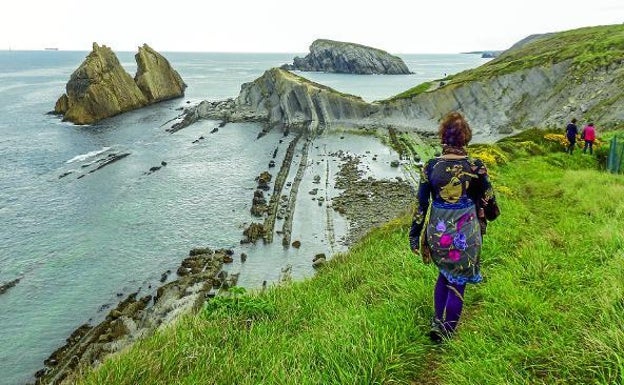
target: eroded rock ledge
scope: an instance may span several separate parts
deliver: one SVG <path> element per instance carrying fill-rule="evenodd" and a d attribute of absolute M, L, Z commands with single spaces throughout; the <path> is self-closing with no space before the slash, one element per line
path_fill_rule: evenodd
<path fill-rule="evenodd" d="M 284 126 L 286 131 L 290 128 L 312 132 L 320 130 L 331 124 L 339 124 L 347 126 L 358 126 L 378 110 L 378 107 L 365 101 L 360 97 L 339 92 L 328 87 L 311 81 L 280 68 L 273 68 L 268 70 L 259 78 L 252 82 L 242 84 L 239 96 L 235 99 L 229 99 L 222 101 L 205 101 L 186 110 L 181 121 L 173 125 L 172 129 L 177 130 L 187 126 L 201 119 L 212 119 L 227 122 L 265 122 L 268 129 L 275 126 Z"/>
<path fill-rule="evenodd" d="M 303 58 L 295 57 L 292 65 L 285 65 L 284 69 L 307 71 L 317 71 L 337 73 L 358 74 L 411 74 L 407 66 L 402 59 L 385 51 L 375 48 L 353 43 L 335 41 L 323 39 L 319 39 L 314 41 L 310 47 L 310 53 Z"/>
<path fill-rule="evenodd" d="M 58 384 L 71 383 L 71 376 L 75 375 L 78 368 L 98 365 L 109 355 L 120 351 L 136 341 L 149 335 L 162 326 L 168 325 L 180 315 L 200 309 L 206 299 L 215 295 L 217 289 L 226 289 L 237 284 L 238 274 L 229 275 L 221 269 L 224 263 L 232 262 L 232 250 L 219 249 L 214 251 L 208 248 L 196 248 L 189 251 L 188 257 L 183 260 L 177 271 L 178 279 L 165 284 L 157 289 L 154 296 L 150 295 L 138 298 L 138 292 L 131 294 L 114 309 L 109 312 L 104 321 L 94 326 L 85 324 L 76 329 L 67 340 L 65 345 L 56 350 L 45 362 L 45 367 L 35 374 L 37 384 Z M 163 274 L 161 283 L 167 279 L 168 272 Z"/>
<path fill-rule="evenodd" d="M 175 71 L 164 57 L 145 44 L 139 50 L 135 57 L 138 66 L 135 80 L 124 70 L 114 52 L 107 46 L 93 43 L 93 49 L 80 66 L 72 74 L 66 86 L 66 92 L 57 101 L 53 113 L 63 115 L 63 120 L 79 124 L 92 124 L 102 119 L 167 99 L 183 96 L 186 86 L 179 74 Z"/>

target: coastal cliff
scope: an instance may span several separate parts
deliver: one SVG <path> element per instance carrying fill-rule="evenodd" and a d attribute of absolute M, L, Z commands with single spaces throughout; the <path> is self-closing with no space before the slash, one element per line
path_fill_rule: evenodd
<path fill-rule="evenodd" d="M 272 69 L 253 82 L 243 85 L 239 96 L 234 100 L 223 102 L 204 102 L 196 108 L 188 110 L 182 125 L 187 125 L 198 119 L 205 118 L 229 121 L 262 120 L 273 126 L 280 123 L 289 126 L 295 123 L 311 122 L 310 129 L 318 129 L 321 124 L 328 127 L 345 125 L 373 128 L 389 125 L 414 132 L 429 134 L 436 133 L 439 119 L 451 110 L 461 111 L 467 116 L 476 136 L 483 140 L 493 139 L 532 127 L 562 127 L 572 116 L 584 122 L 592 121 L 601 127 L 609 128 L 624 120 L 624 24 L 584 28 L 541 36 L 537 39 L 530 39 L 480 67 L 438 80 L 421 84 L 389 99 L 368 104 L 354 95 L 346 95 L 280 69 Z"/>
<path fill-rule="evenodd" d="M 419 85 L 382 103 L 383 111 L 380 118 L 401 126 L 416 124 L 419 129 L 435 129 L 436 122 L 450 110 L 461 110 L 469 119 L 477 135 L 492 136 L 505 135 L 532 127 L 561 128 L 573 116 L 585 123 L 592 121 L 602 128 L 610 128 L 624 121 L 624 25 L 590 27 L 527 38 L 497 58 L 475 69 L 463 72 L 442 80 Z"/>
<path fill-rule="evenodd" d="M 186 86 L 177 72 L 173 70 L 166 59 L 146 45 L 139 49 L 139 53 L 135 56 L 138 67 L 137 74 L 134 80 L 123 68 L 114 52 L 107 46 L 94 43 L 91 52 L 84 61 L 72 74 L 66 86 L 66 93 L 61 96 L 55 104 L 54 113 L 63 115 L 63 121 L 70 121 L 77 124 L 90 124 L 109 117 L 167 99 L 182 96 Z"/>
<path fill-rule="evenodd" d="M 314 41 L 310 47 L 310 53 L 303 58 L 295 57 L 292 65 L 283 66 L 287 70 L 316 71 L 342 73 L 357 74 L 409 74 L 411 73 L 402 59 L 387 52 L 379 49 L 353 43 L 341 42 L 323 39 L 319 39 Z"/>

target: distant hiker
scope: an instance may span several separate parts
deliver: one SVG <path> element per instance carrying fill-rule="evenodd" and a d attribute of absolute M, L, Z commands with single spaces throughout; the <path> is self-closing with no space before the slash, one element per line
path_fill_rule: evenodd
<path fill-rule="evenodd" d="M 576 118 L 573 118 L 568 124 L 566 128 L 566 136 L 569 143 L 568 148 L 567 146 L 566 152 L 570 154 L 571 155 L 575 146 L 578 133 L 578 129 L 576 123 L 577 122 Z"/>
<path fill-rule="evenodd" d="M 589 147 L 589 153 L 593 155 L 593 144 L 595 140 L 595 128 L 593 123 L 589 123 L 588 125 L 584 127 L 582 132 L 581 137 L 585 142 L 585 144 L 583 149 L 583 153 L 587 153 L 586 152 Z"/>
<path fill-rule="evenodd" d="M 466 284 L 481 282 L 482 278 L 480 271 L 480 253 L 487 215 L 491 221 L 498 215 L 498 209 L 486 168 L 481 160 L 468 157 L 465 147 L 472 138 L 471 129 L 462 115 L 453 111 L 442 120 L 439 130 L 442 147 L 442 155 L 426 162 L 421 172 L 418 194 L 418 207 L 412 223 L 409 235 L 410 247 L 415 254 L 421 253 L 425 264 L 432 260 L 439 270 L 437 281 L 434 291 L 434 306 L 435 314 L 431 322 L 430 338 L 436 343 L 452 336 L 458 324 L 463 306 L 463 297 Z"/>

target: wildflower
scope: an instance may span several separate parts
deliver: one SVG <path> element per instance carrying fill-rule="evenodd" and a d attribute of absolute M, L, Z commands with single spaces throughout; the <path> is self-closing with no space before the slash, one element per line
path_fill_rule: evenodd
<path fill-rule="evenodd" d="M 446 226 L 443 220 L 438 220 L 438 222 L 436 226 L 436 230 L 440 232 L 442 232 L 446 231 Z"/>
<path fill-rule="evenodd" d="M 456 262 L 460 260 L 461 255 L 460 251 L 455 249 L 452 249 L 450 250 L 448 255 L 450 260 L 454 262 Z"/>

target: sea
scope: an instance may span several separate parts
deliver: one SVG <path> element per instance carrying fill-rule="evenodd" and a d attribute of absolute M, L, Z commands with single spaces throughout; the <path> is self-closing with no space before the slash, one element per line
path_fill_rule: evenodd
<path fill-rule="evenodd" d="M 236 256 L 244 252 L 249 256 L 245 262 L 236 258 L 227 271 L 239 274 L 239 285 L 251 290 L 280 281 L 286 271 L 296 280 L 313 276 L 312 256 L 319 252 L 332 255 L 346 250 L 346 246 L 304 215 L 317 203 L 304 204 L 293 228 L 293 239 L 301 239 L 301 248 L 283 248 L 280 241 L 270 245 L 240 243 L 244 227 L 255 219 L 249 213 L 257 176 L 266 169 L 277 144 L 292 139 L 274 131 L 259 139 L 260 125 L 252 123 L 228 124 L 214 132 L 219 122 L 204 120 L 171 134 L 168 130 L 184 108 L 204 100 L 221 100 L 237 96 L 243 83 L 252 81 L 271 68 L 285 64 L 304 54 L 212 53 L 162 52 L 188 85 L 184 97 L 125 113 L 88 126 L 73 125 L 50 113 L 74 70 L 81 64 L 89 52 L 44 50 L 40 51 L 0 51 L 0 285 L 17 282 L 0 295 L 0 385 L 19 385 L 34 381 L 34 373 L 43 367 L 43 362 L 80 324 L 97 323 L 123 298 L 134 291 L 145 295 L 160 285 L 164 272 L 173 271 L 167 279 L 174 279 L 175 270 L 193 247 L 232 248 Z M 369 101 L 385 99 L 421 83 L 479 66 L 488 60 L 474 54 L 399 54 L 414 74 L 408 75 L 356 75 L 317 73 L 298 73 L 306 78 Z M 350 148 L 363 153 L 376 153 L 382 166 L 397 156 L 373 137 L 354 136 L 347 138 Z M 339 151 L 344 143 L 329 135 L 314 142 L 318 152 Z M 137 70 L 133 52 L 115 52 L 124 68 L 133 76 Z M 130 154 L 124 158 L 92 173 L 95 163 L 111 154 Z M 332 217 L 338 236 L 348 231 L 348 221 L 337 214 Z M 379 167 L 380 177 L 394 177 L 390 168 Z M 282 146 L 275 161 L 279 166 L 284 152 Z M 299 194 L 307 194 L 311 186 L 304 186 Z"/>

